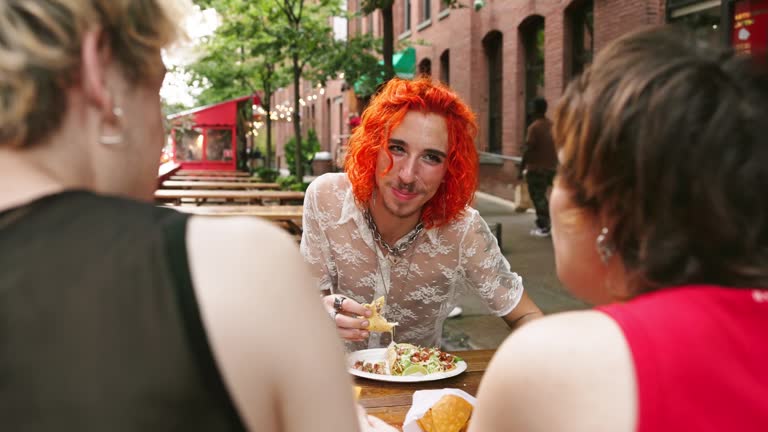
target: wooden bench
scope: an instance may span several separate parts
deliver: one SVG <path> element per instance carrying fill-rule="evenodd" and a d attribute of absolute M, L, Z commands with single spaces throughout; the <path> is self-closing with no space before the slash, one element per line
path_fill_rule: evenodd
<path fill-rule="evenodd" d="M 272 206 L 250 205 L 206 205 L 204 206 L 166 206 L 180 212 L 201 216 L 249 216 L 262 218 L 276 222 L 285 228 L 291 233 L 295 235 L 301 235 L 303 222 L 303 207 L 298 205 L 280 205 Z"/>
<path fill-rule="evenodd" d="M 203 170 L 180 170 L 175 173 L 181 176 L 187 175 L 198 176 L 224 176 L 247 177 L 252 177 L 249 173 L 241 171 L 237 171 Z"/>
<path fill-rule="evenodd" d="M 280 204 L 292 201 L 299 202 L 303 202 L 304 196 L 304 192 L 294 191 L 283 191 L 251 190 L 247 191 L 239 190 L 190 190 L 168 189 L 160 189 L 155 192 L 155 200 L 159 202 L 172 202 L 179 206 L 185 198 L 191 200 L 197 205 L 204 203 L 210 199 L 223 199 L 229 201 L 244 201 L 248 203 L 255 204 L 261 203 L 266 200 L 276 201 Z"/>
<path fill-rule="evenodd" d="M 172 180 L 165 180 L 162 185 L 165 188 L 188 189 L 228 189 L 241 190 L 270 189 L 274 190 L 279 189 L 279 185 L 276 183 L 239 182 L 221 181 L 194 181 Z"/>
<path fill-rule="evenodd" d="M 181 176 L 177 175 L 173 175 L 168 179 L 172 180 L 183 181 L 215 181 L 238 182 L 263 182 L 260 178 L 255 176 L 251 177 L 227 176 L 193 176 L 189 175 Z"/>

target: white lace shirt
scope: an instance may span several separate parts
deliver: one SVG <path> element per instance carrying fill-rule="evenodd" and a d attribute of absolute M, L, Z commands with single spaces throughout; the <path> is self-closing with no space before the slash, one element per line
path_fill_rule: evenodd
<path fill-rule="evenodd" d="M 350 182 L 344 173 L 330 173 L 319 177 L 311 183 L 305 195 L 301 252 L 317 279 L 319 289 L 349 297 L 360 303 L 369 303 L 381 296 L 386 296 L 386 307 L 383 313 L 387 320 L 399 323 L 395 331 L 395 340 L 426 346 L 439 346 L 443 323 L 455 305 L 458 295 L 465 289 L 472 289 L 483 299 L 494 314 L 502 316 L 512 311 L 519 301 L 523 292 L 522 277 L 510 271 L 510 265 L 501 253 L 496 240 L 485 222 L 474 208 L 467 208 L 462 217 L 444 226 L 423 231 L 412 246 L 394 263 L 377 246 L 363 214 L 355 201 Z M 390 335 L 373 333 L 366 343 L 348 344 L 350 350 L 387 346 Z M 395 246 L 406 239 L 407 234 Z"/>

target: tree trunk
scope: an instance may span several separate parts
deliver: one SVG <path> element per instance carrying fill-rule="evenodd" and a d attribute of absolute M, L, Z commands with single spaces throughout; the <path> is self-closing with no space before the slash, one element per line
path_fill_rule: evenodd
<path fill-rule="evenodd" d="M 293 65 L 294 97 L 294 110 L 292 114 L 293 118 L 295 139 L 296 144 L 295 151 L 295 168 L 296 176 L 299 182 L 303 182 L 303 177 L 302 142 L 300 116 L 301 107 L 299 102 L 300 96 L 300 83 L 301 71 L 299 67 L 299 56 L 295 49 L 292 55 Z"/>
<path fill-rule="evenodd" d="M 264 98 L 266 101 L 266 103 L 262 102 L 262 105 L 266 112 L 266 125 L 265 166 L 266 168 L 271 169 L 272 167 L 271 161 L 272 147 L 272 131 L 271 108 L 271 97 L 272 95 L 271 86 L 265 84 L 264 94 Z"/>
<path fill-rule="evenodd" d="M 383 58 L 385 70 L 385 82 L 389 80 L 395 76 L 393 65 L 394 43 L 393 12 L 393 2 L 388 2 L 385 6 L 381 8 L 383 29 Z"/>

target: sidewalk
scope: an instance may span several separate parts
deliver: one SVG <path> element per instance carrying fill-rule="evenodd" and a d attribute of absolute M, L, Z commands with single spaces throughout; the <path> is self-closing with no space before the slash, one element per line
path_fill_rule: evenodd
<path fill-rule="evenodd" d="M 504 255 L 510 263 L 512 270 L 522 276 L 526 290 L 535 303 L 547 314 L 562 311 L 587 308 L 588 305 L 572 297 L 557 279 L 551 238 L 538 238 L 528 235 L 534 224 L 535 215 L 531 212 L 515 213 L 511 203 L 486 194 L 478 194 L 475 206 L 488 224 L 497 222 L 502 224 L 502 240 Z M 449 349 L 477 349 L 496 348 L 510 332 L 506 324 L 501 318 L 490 315 L 480 299 L 471 292 L 460 297 L 459 304 L 464 311 L 461 316 L 447 320 L 444 326 L 444 346 Z"/>

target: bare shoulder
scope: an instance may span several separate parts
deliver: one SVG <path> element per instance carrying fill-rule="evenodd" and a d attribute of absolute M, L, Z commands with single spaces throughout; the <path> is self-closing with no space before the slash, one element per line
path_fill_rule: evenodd
<path fill-rule="evenodd" d="M 240 260 L 246 258 L 241 253 L 248 252 L 247 259 L 255 265 L 242 269 L 247 270 L 267 265 L 271 262 L 280 261 L 292 258 L 297 247 L 290 235 L 272 223 L 258 218 L 248 217 L 191 217 L 187 233 L 187 242 L 190 257 L 200 254 L 207 255 L 214 261 L 220 261 L 229 258 Z"/>
<path fill-rule="evenodd" d="M 635 427 L 636 396 L 633 364 L 630 352 L 621 330 L 610 317 L 598 311 L 580 311 L 552 315 L 530 323 L 510 335 L 496 353 L 483 379 L 480 389 L 476 431 L 484 430 L 569 431 L 633 431 Z"/>
<path fill-rule="evenodd" d="M 291 236 L 271 222 L 256 218 L 244 217 L 240 218 L 194 217 L 190 221 L 187 236 L 188 253 L 195 290 L 199 298 L 220 299 L 224 296 L 235 301 L 254 301 L 249 307 L 250 315 L 263 309 L 271 322 L 282 317 L 273 317 L 268 308 L 276 303 L 292 301 L 293 307 L 302 307 L 310 299 L 315 300 L 312 281 L 295 240 Z M 254 315 L 251 320 L 259 318 Z"/>
<path fill-rule="evenodd" d="M 230 392 L 249 430 L 284 431 L 319 430 L 352 431 L 355 425 L 349 379 L 344 369 L 343 349 L 334 332 L 332 322 L 323 309 L 313 281 L 292 237 L 271 223 L 253 218 L 194 218 L 190 220 L 187 237 L 190 270 L 201 316 L 215 359 Z M 340 385 L 330 389 L 319 386 L 306 386 L 316 369 L 323 370 L 325 378 Z M 307 424 L 311 419 L 329 427 L 314 430 Z M 298 412 L 299 407 L 304 408 L 306 416 L 284 416 L 286 412 Z M 298 349 L 315 355 L 287 355 Z"/>

